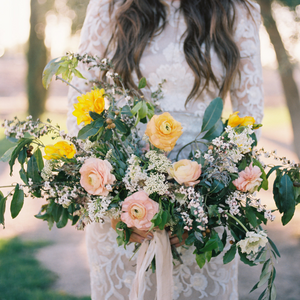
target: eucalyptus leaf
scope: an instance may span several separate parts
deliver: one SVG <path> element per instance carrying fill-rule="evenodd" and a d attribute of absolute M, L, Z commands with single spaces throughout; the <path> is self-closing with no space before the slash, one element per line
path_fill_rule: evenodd
<path fill-rule="evenodd" d="M 222 133 L 224 129 L 224 127 L 223 123 L 220 118 L 208 132 L 207 130 L 206 134 L 202 137 L 206 140 L 212 141 L 214 138 L 219 137 Z"/>
<path fill-rule="evenodd" d="M 223 109 L 223 101 L 222 99 L 218 97 L 213 100 L 206 109 L 204 114 L 202 128 L 201 127 L 201 132 L 205 131 L 206 130 L 210 130 L 218 121 L 221 117 Z"/>
<path fill-rule="evenodd" d="M 268 237 L 267 238 L 269 242 L 269 243 L 275 252 L 278 257 L 280 257 L 280 254 L 276 246 L 272 240 Z"/>
<path fill-rule="evenodd" d="M 41 182 L 41 178 L 39 174 L 38 164 L 36 159 L 34 155 L 29 159 L 27 166 L 27 172 L 28 178 L 31 178 L 34 183 L 39 183 Z"/>
<path fill-rule="evenodd" d="M 11 215 L 13 219 L 17 217 L 21 210 L 23 206 L 24 202 L 24 191 L 21 189 L 20 188 L 18 183 L 15 188 L 15 190 L 11 203 L 10 211 L 11 209 Z"/>
<path fill-rule="evenodd" d="M 264 285 L 268 280 L 270 278 L 271 272 L 267 272 L 260 280 L 257 286 L 259 289 L 259 287 Z"/>

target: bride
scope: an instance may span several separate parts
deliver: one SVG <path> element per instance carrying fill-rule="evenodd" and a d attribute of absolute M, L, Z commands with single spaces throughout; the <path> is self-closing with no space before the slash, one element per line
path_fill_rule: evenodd
<path fill-rule="evenodd" d="M 160 104 L 162 110 L 171 112 L 175 119 L 181 123 L 184 129 L 184 133 L 177 143 L 178 147 L 192 141 L 200 130 L 205 109 L 212 99 L 220 95 L 223 99 L 230 93 L 233 110 L 239 112 L 240 116 L 251 115 L 260 123 L 263 115 L 262 73 L 260 59 L 259 27 L 261 18 L 258 4 L 249 0 L 96 0 L 90 0 L 84 25 L 82 31 L 79 52 L 112 59 L 118 73 L 122 76 L 127 87 L 134 87 L 142 76 L 146 77 L 150 87 L 153 91 L 162 80 L 167 79 L 163 86 L 164 97 Z M 117 246 L 115 232 L 108 221 L 101 225 L 97 223 L 88 225 L 86 235 L 91 274 L 92 300 L 127 300 L 135 273 L 135 260 L 131 260 L 133 243 L 125 249 Z M 174 266 L 174 292 L 173 299 L 187 299 L 234 300 L 238 299 L 237 284 L 237 259 L 225 266 L 220 256 L 213 259 L 201 269 L 197 265 L 191 248 L 179 247 L 184 264 Z M 76 135 L 79 129 L 72 113 L 78 95 L 72 89 L 69 94 L 69 110 L 67 123 L 70 134 Z M 156 286 L 155 276 L 150 270 L 147 274 L 147 289 L 144 299 L 155 299 Z M 146 234 L 136 230 L 131 241 L 140 242 L 153 238 L 151 233 Z M 83 91 L 89 89 L 84 80 L 76 78 L 72 82 Z M 80 66 L 82 72 L 89 80 L 100 75 L 92 74 Z M 180 245 L 177 237 L 170 237 L 170 243 L 176 246 Z"/>

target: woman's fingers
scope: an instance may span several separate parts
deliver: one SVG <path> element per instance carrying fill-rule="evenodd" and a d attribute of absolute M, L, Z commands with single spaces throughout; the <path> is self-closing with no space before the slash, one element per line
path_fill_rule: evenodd
<path fill-rule="evenodd" d="M 151 240 L 152 238 L 150 239 L 146 237 L 145 239 L 145 237 L 138 234 L 134 232 L 132 232 L 130 238 L 130 242 L 139 243 L 141 243 L 145 241 L 146 240 Z"/>
<path fill-rule="evenodd" d="M 185 240 L 186 240 L 188 236 L 188 232 L 184 232 L 182 236 L 182 241 L 180 242 L 178 237 L 176 236 L 178 235 L 171 236 L 171 235 L 169 232 L 170 237 L 170 241 L 171 245 L 175 245 L 173 246 L 177 247 L 181 246 L 185 244 Z"/>

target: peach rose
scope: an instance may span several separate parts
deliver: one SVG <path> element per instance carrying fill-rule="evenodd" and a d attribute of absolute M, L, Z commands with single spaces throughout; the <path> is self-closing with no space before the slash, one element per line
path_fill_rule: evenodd
<path fill-rule="evenodd" d="M 159 204 L 151 199 L 149 197 L 147 193 L 143 191 L 139 191 L 126 198 L 123 203 L 122 208 L 123 213 L 121 215 L 121 220 L 126 223 L 128 227 L 135 227 L 138 229 L 148 231 L 153 223 L 151 221 L 154 216 L 159 210 Z"/>
<path fill-rule="evenodd" d="M 171 151 L 174 147 L 178 139 L 182 133 L 182 128 L 181 123 L 177 122 L 168 112 L 166 112 L 160 115 L 154 115 L 149 122 L 146 129 L 145 134 L 148 136 L 151 143 L 154 146 L 165 151 Z"/>
<path fill-rule="evenodd" d="M 183 184 L 186 186 L 193 186 L 200 182 L 200 180 L 196 180 L 200 177 L 201 173 L 201 165 L 194 161 L 188 160 L 189 159 L 184 159 L 177 162 L 173 163 L 172 167 L 168 170 L 170 176 L 174 178 L 179 184 Z"/>
<path fill-rule="evenodd" d="M 235 180 L 233 182 L 237 189 L 243 192 L 248 192 L 252 193 L 257 190 L 257 189 L 260 185 L 262 180 L 260 177 L 262 173 L 259 167 L 257 166 L 253 166 L 252 161 L 250 165 L 248 168 L 247 166 L 244 171 L 239 172 L 239 177 Z"/>
<path fill-rule="evenodd" d="M 110 173 L 112 169 L 111 164 L 107 160 L 103 160 L 96 158 L 88 158 L 81 167 L 79 171 L 81 175 L 80 183 L 83 188 L 90 194 L 95 195 L 107 196 L 109 192 L 105 185 L 112 185 L 116 179 L 114 175 Z"/>

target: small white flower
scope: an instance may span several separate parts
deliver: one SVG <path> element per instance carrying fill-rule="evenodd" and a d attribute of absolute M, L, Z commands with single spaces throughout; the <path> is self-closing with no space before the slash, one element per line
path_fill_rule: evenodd
<path fill-rule="evenodd" d="M 31 178 L 29 178 L 28 181 L 28 185 L 31 186 L 33 185 L 33 182 Z"/>

